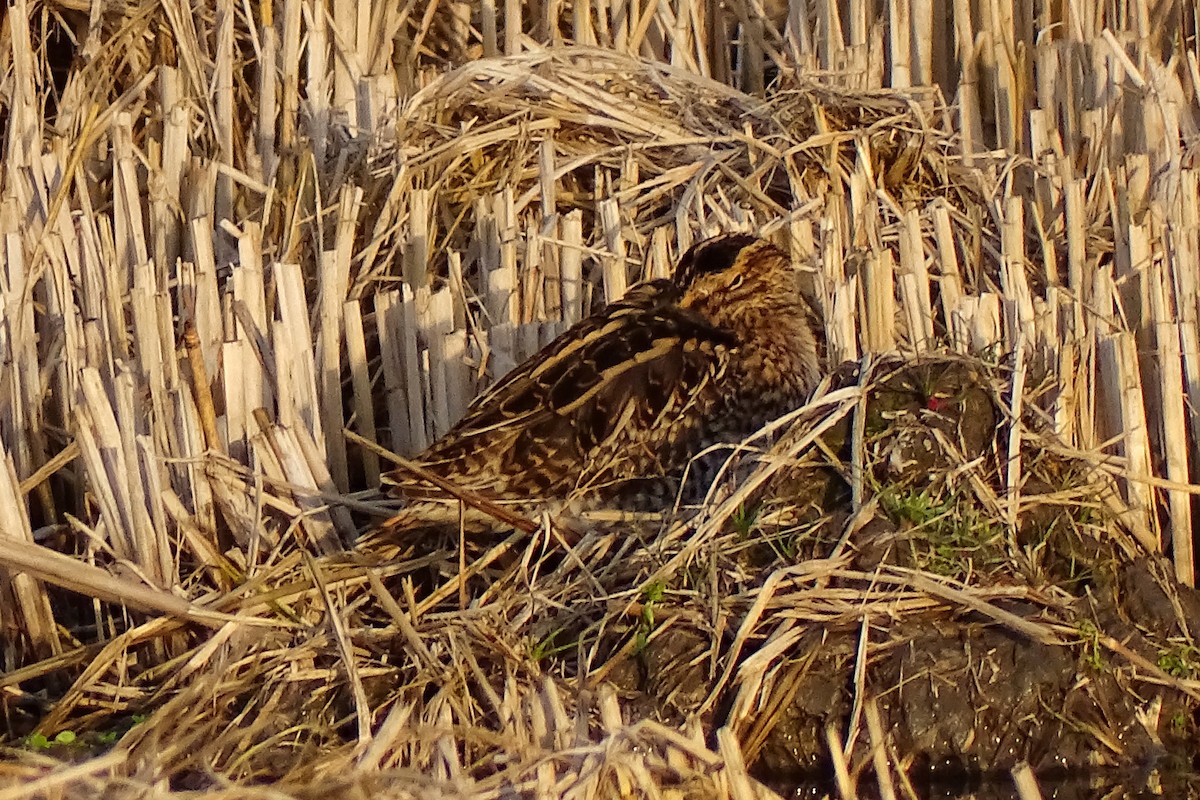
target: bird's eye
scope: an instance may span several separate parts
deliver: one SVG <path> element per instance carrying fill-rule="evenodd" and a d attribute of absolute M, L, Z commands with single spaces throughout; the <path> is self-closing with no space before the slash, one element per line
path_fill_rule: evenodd
<path fill-rule="evenodd" d="M 736 289 L 741 287 L 744 282 L 744 275 L 738 274 L 733 277 L 729 284 L 728 289 Z"/>

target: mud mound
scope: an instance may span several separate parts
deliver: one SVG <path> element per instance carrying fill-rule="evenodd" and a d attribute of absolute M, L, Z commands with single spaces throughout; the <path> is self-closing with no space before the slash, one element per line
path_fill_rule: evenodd
<path fill-rule="evenodd" d="M 892 361 L 838 375 L 855 399 L 843 416 L 754 492 L 734 494 L 739 505 L 705 547 L 681 540 L 681 553 L 693 552 L 670 577 L 641 578 L 640 615 L 621 624 L 610 616 L 581 627 L 579 601 L 542 625 L 573 629 L 580 640 L 595 632 L 592 663 L 609 654 L 603 671 L 641 712 L 678 723 L 697 714 L 709 728 L 732 727 L 743 741 L 748 757 L 765 776 L 827 769 L 828 730 L 848 737 L 847 752 L 865 760 L 873 743 L 886 741 L 911 764 L 960 774 L 1008 770 L 1023 760 L 1043 771 L 1142 766 L 1161 760 L 1188 763 L 1197 726 L 1195 673 L 1200 653 L 1190 646 L 1186 620 L 1200 618 L 1200 594 L 1174 582 L 1167 562 L 1144 554 L 1112 518 L 1112 484 L 1086 462 L 1063 454 L 1030 411 L 1022 444 L 1019 492 L 1003 491 L 1013 457 L 1007 450 L 1011 425 L 1001 369 L 970 359 L 930 356 L 910 365 Z M 768 464 L 829 420 L 805 416 L 769 451 Z"/>

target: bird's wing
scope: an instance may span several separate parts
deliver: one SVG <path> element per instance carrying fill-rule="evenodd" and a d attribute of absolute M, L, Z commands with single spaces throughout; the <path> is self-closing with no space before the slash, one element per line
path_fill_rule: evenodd
<path fill-rule="evenodd" d="M 463 419 L 418 458 L 423 467 L 467 489 L 495 497 L 522 494 L 534 496 L 572 485 L 591 455 L 610 447 L 625 431 L 650 429 L 666 415 L 677 413 L 691 393 L 703 388 L 724 363 L 725 354 L 737 344 L 732 334 L 705 321 L 700 315 L 677 306 L 678 290 L 669 281 L 653 281 L 633 287 L 625 298 L 577 324 L 518 367 L 472 403 Z M 410 498 L 438 496 L 442 493 L 398 469 L 386 478 Z"/>

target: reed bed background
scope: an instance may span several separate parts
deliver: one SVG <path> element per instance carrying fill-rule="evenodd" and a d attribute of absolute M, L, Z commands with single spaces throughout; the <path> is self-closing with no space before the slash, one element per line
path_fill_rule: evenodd
<path fill-rule="evenodd" d="M 1196 165 L 1200 14 L 1186 2 L 1021 3 L 1012 0 L 670 3 L 596 1 L 216 4 L 206 10 L 168 1 L 69 3 L 12 0 L 0 28 L 0 304 L 0 432 L 5 458 L 0 474 L 0 694 L 20 699 L 19 683 L 40 679 L 55 699 L 45 729 L 102 717 L 148 696 L 119 673 L 183 668 L 172 680 L 221 680 L 213 655 L 248 626 L 288 626 L 246 599 L 283 561 L 342 552 L 364 523 L 394 507 L 374 493 L 387 462 L 361 438 L 412 455 L 452 424 L 477 390 L 638 278 L 667 274 L 678 255 L 698 237 L 728 229 L 763 231 L 790 247 L 824 316 L 831 364 L 872 354 L 948 349 L 1007 358 L 1014 380 L 1008 402 L 1020 420 L 1024 383 L 1052 378 L 1035 410 L 1060 440 L 1115 476 L 1119 517 L 1146 550 L 1166 552 L 1180 581 L 1193 584 L 1200 357 L 1197 325 L 1200 222 Z M 719 797 L 763 796 L 745 780 L 736 740 L 721 739 L 719 751 L 648 722 L 625 724 L 612 696 L 564 708 L 549 681 L 508 717 L 534 741 L 570 746 L 581 719 L 597 713 L 608 735 L 569 755 L 579 792 L 595 791 L 586 765 L 601 762 L 654 797 L 660 771 L 693 769 Z M 67 774 L 25 764 L 45 785 L 93 787 L 134 769 L 132 744 Z M 1005 504 L 1014 516 L 1021 502 L 1021 426 L 1013 426 Z M 439 777 L 451 782 L 464 771 L 443 741 Z M 356 768 L 392 762 L 366 744 Z M 207 646 L 191 650 L 196 630 L 213 630 Z M 436 791 L 413 777 L 411 796 Z"/>

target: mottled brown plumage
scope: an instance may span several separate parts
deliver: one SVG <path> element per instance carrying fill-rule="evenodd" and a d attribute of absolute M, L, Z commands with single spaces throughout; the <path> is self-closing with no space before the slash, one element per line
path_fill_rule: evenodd
<path fill-rule="evenodd" d="M 748 235 L 726 235 L 705 241 L 685 253 L 672 280 L 655 280 L 633 286 L 624 298 L 574 326 L 475 400 L 462 420 L 417 458 L 422 467 L 472 493 L 528 509 L 543 505 L 576 510 L 605 505 L 630 509 L 660 508 L 674 501 L 687 462 L 711 444 L 739 441 L 767 421 L 801 404 L 821 377 L 819 350 L 792 263 L 775 245 Z M 386 477 L 395 492 L 414 502 L 391 525 L 457 520 L 457 504 L 439 513 L 429 501 L 445 500 L 446 493 L 400 469 Z M 684 491 L 685 502 L 701 497 L 727 453 L 719 453 L 691 467 Z"/>

